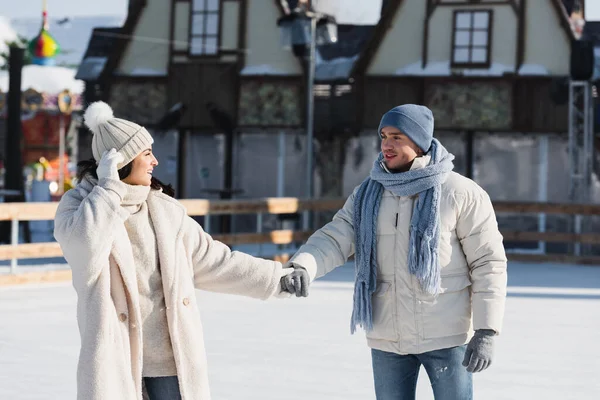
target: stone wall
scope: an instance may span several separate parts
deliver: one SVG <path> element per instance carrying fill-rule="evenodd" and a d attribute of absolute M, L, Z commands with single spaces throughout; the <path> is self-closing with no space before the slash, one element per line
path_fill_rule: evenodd
<path fill-rule="evenodd" d="M 116 81 L 111 85 L 109 97 L 109 103 L 113 109 L 116 117 L 126 119 L 142 125 L 149 125 L 156 124 L 161 117 L 167 112 L 167 88 L 166 81 L 162 82 L 152 81 L 139 82 L 127 81 Z"/>

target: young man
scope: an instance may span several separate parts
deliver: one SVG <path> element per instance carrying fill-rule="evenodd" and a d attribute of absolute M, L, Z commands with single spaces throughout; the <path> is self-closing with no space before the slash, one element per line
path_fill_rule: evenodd
<path fill-rule="evenodd" d="M 430 378 L 436 400 L 472 400 L 472 373 L 482 371 L 492 363 L 493 338 L 500 333 L 504 313 L 507 278 L 505 253 L 491 202 L 485 191 L 474 182 L 452 171 L 454 158 L 433 135 L 435 119 L 428 108 L 416 105 L 404 105 L 392 109 L 383 116 L 378 131 L 381 138 L 381 152 L 373 167 L 369 178 L 357 187 L 331 222 L 315 233 L 290 261 L 297 269 L 288 279 L 292 293 L 292 279 L 298 295 L 305 294 L 306 287 L 298 284 L 327 274 L 355 253 L 356 275 L 351 332 L 359 325 L 365 329 L 371 349 L 376 396 L 378 400 L 414 399 L 419 367 L 423 365 Z"/>

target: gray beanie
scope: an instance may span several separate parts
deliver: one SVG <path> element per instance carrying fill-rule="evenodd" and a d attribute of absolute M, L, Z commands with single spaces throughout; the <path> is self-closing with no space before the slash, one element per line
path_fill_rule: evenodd
<path fill-rule="evenodd" d="M 117 166 L 121 168 L 129 163 L 141 153 L 152 146 L 154 140 L 146 129 L 132 122 L 114 117 L 113 112 L 110 106 L 103 102 L 99 101 L 91 104 L 86 110 L 84 114 L 84 122 L 93 134 L 92 143 L 92 152 L 95 160 L 99 161 L 105 151 L 115 148 L 124 157 L 124 161 Z"/>
<path fill-rule="evenodd" d="M 398 128 L 404 134 L 408 136 L 416 145 L 425 152 L 428 152 L 432 142 L 434 127 L 434 118 L 430 109 L 424 106 L 412 104 L 406 104 L 392 109 L 383 115 L 378 130 L 379 135 L 382 129 L 387 126 Z"/>

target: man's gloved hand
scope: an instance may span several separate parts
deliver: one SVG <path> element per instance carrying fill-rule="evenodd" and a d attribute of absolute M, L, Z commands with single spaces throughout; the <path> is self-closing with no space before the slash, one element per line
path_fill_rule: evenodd
<path fill-rule="evenodd" d="M 483 329 L 481 330 L 477 330 L 468 345 L 462 365 L 467 367 L 467 371 L 473 373 L 482 371 L 486 369 L 491 365 L 493 354 L 493 339 L 496 333 L 492 330 Z"/>
<path fill-rule="evenodd" d="M 96 170 L 99 180 L 105 178 L 109 179 L 120 180 L 118 172 L 118 164 L 124 161 L 123 155 L 119 154 L 114 148 L 104 152 L 98 164 L 97 170 Z"/>
<path fill-rule="evenodd" d="M 281 278 L 281 287 L 283 291 L 296 295 L 296 297 L 308 297 L 308 288 L 310 283 L 310 279 L 308 273 L 305 268 L 299 267 L 294 265 L 290 265 L 295 269 L 292 273 L 286 275 Z"/>

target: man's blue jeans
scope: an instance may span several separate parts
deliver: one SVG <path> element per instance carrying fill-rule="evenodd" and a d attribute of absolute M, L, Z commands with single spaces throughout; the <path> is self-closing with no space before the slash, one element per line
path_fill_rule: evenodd
<path fill-rule="evenodd" d="M 401 355 L 372 349 L 372 359 L 375 389 L 377 400 L 415 400 L 417 380 L 420 366 L 423 365 L 429 377 L 433 390 L 435 400 L 472 400 L 473 394 L 472 374 L 468 372 L 462 363 L 466 349 L 466 345 L 414 355 Z"/>
<path fill-rule="evenodd" d="M 181 397 L 178 380 L 177 376 L 169 376 L 167 377 L 144 378 L 144 383 L 149 396 L 150 400 L 181 400 Z"/>

